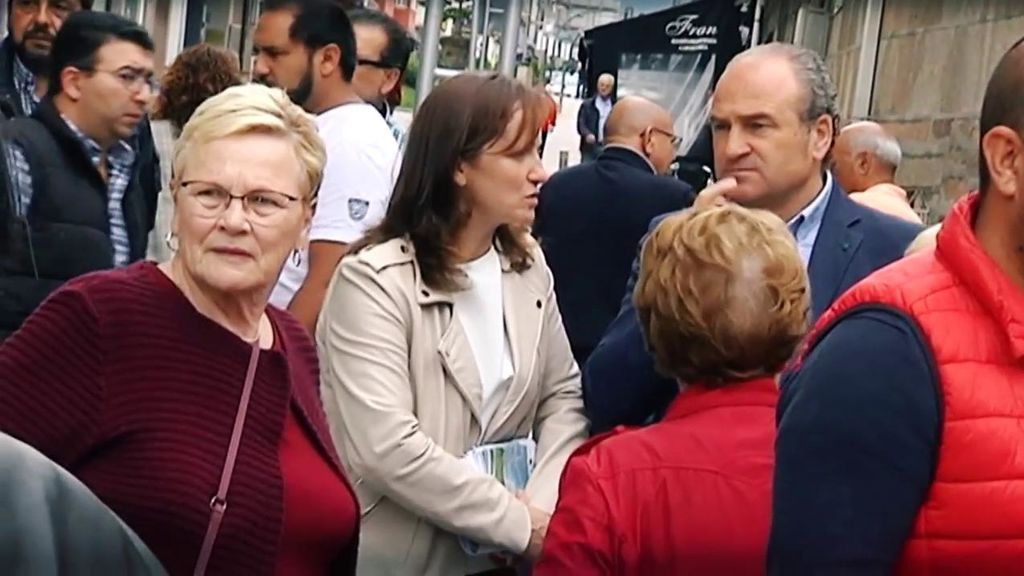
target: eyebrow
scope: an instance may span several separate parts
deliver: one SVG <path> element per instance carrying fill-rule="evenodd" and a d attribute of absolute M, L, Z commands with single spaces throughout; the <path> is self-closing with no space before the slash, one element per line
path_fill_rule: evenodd
<path fill-rule="evenodd" d="M 230 192 L 227 188 L 216 183 L 198 179 L 193 179 L 191 180 L 181 180 L 180 185 L 184 187 L 199 184 L 211 187 L 226 192 Z M 252 193 L 274 193 L 286 196 L 291 196 L 290 194 L 270 188 L 257 188 L 244 192 L 245 196 Z"/>

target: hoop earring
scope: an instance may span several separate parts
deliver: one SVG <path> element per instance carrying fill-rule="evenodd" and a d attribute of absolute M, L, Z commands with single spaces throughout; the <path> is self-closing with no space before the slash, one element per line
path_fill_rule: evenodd
<path fill-rule="evenodd" d="M 302 252 L 298 249 L 294 249 L 291 255 L 292 264 L 296 267 L 301 266 L 302 260 Z"/>
<path fill-rule="evenodd" d="M 178 244 L 176 235 L 172 232 L 168 231 L 164 238 L 167 248 L 172 252 L 178 252 Z"/>

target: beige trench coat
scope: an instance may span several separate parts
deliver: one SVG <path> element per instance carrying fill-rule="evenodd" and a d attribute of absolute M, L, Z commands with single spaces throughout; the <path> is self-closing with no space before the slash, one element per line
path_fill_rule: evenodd
<path fill-rule="evenodd" d="M 358 574 L 373 576 L 408 575 L 465 575 L 495 567 L 487 557 L 469 557 L 461 550 L 456 534 L 518 552 L 525 550 L 531 530 L 527 508 L 495 480 L 458 460 L 475 445 L 531 435 L 538 443 L 536 470 L 526 490 L 534 506 L 551 512 L 555 507 L 559 479 L 570 453 L 585 440 L 588 425 L 584 415 L 579 372 L 571 354 L 553 292 L 553 279 L 538 247 L 534 251 L 534 264 L 526 271 L 516 274 L 502 256 L 504 312 L 515 375 L 505 398 L 485 431 L 479 428 L 482 397 L 480 378 L 469 342 L 452 309 L 452 297 L 423 285 L 411 242 L 398 238 L 345 258 L 336 273 L 316 331 L 322 370 L 321 390 L 332 433 L 360 501 L 363 516 Z"/>

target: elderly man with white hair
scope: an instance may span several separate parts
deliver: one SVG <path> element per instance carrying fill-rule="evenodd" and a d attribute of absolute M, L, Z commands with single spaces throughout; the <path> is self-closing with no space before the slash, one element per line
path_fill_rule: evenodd
<path fill-rule="evenodd" d="M 581 105 L 577 120 L 577 127 L 580 138 L 580 148 L 582 160 L 587 161 L 594 160 L 603 148 L 605 137 L 605 125 L 615 103 L 614 91 L 615 87 L 615 77 L 609 73 L 603 73 L 599 76 L 596 86 L 596 95 L 585 100 Z"/>
<path fill-rule="evenodd" d="M 877 123 L 865 121 L 850 124 L 843 129 L 837 138 L 833 154 L 833 172 L 841 187 L 849 193 L 851 199 L 865 206 L 914 223 L 922 223 L 920 218 L 910 205 L 906 191 L 894 183 L 896 172 L 903 156 L 899 142 Z"/>

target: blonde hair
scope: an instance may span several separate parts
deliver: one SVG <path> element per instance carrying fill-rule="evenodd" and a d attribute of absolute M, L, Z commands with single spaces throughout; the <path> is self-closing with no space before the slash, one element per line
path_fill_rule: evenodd
<path fill-rule="evenodd" d="M 257 133 L 278 135 L 293 139 L 296 157 L 302 167 L 308 187 L 307 199 L 314 203 L 323 177 L 324 166 L 326 162 L 326 151 L 313 118 L 298 106 L 294 104 L 282 90 L 255 84 L 247 84 L 229 88 L 205 101 L 196 110 L 183 128 L 174 148 L 172 166 L 176 178 L 182 174 L 186 150 L 190 148 L 228 137 Z"/>
<path fill-rule="evenodd" d="M 633 297 L 646 339 L 660 371 L 683 382 L 713 386 L 778 373 L 794 353 L 807 328 L 810 303 L 807 276 L 791 234 L 781 220 L 771 213 L 731 204 L 703 209 L 692 209 L 666 219 L 656 229 L 643 247 L 640 278 Z"/>

